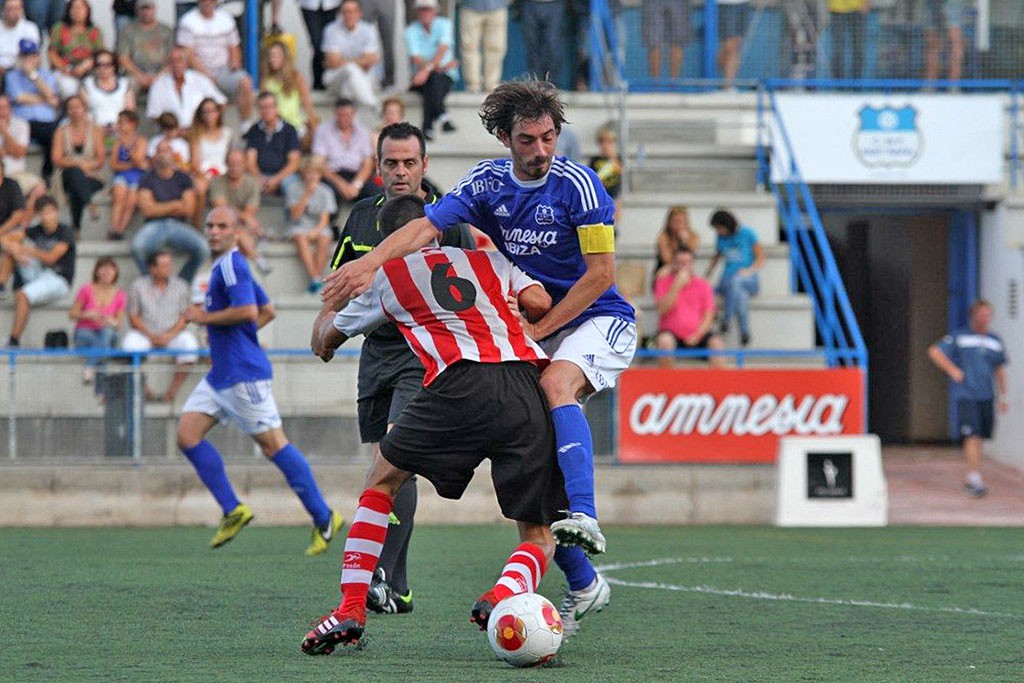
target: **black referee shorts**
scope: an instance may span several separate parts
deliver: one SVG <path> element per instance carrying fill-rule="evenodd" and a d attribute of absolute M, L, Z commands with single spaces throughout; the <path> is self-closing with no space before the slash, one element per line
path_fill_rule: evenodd
<path fill-rule="evenodd" d="M 567 507 L 562 474 L 557 464 L 554 433 L 547 404 L 539 385 L 539 370 L 529 363 L 481 363 L 462 361 L 448 368 L 410 402 L 380 444 L 382 455 L 394 466 L 424 477 L 432 483 L 441 497 L 459 499 L 472 478 L 475 469 L 485 457 L 491 460 L 492 479 L 500 507 L 505 517 L 518 521 L 546 524 L 563 516 L 557 511 Z"/>

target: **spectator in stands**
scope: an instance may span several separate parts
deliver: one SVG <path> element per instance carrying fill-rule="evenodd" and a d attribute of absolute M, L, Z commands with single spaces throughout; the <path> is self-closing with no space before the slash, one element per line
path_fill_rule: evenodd
<path fill-rule="evenodd" d="M 324 159 L 323 175 L 326 182 L 333 191 L 339 208 L 344 202 L 354 202 L 375 194 L 374 187 L 370 181 L 374 173 L 374 153 L 369 132 L 357 121 L 355 102 L 346 98 L 340 98 L 335 103 L 334 120 L 322 123 L 314 134 L 312 152 Z"/>
<path fill-rule="evenodd" d="M 213 178 L 210 184 L 208 196 L 210 208 L 226 206 L 233 208 L 238 215 L 239 223 L 244 229 L 239 234 L 239 248 L 243 255 L 254 262 L 258 270 L 263 274 L 269 274 L 272 270 L 270 263 L 258 253 L 258 241 L 264 237 L 258 218 L 261 201 L 260 185 L 255 178 L 246 172 L 245 150 L 236 147 L 229 150 L 226 156 L 226 173 Z"/>
<path fill-rule="evenodd" d="M 405 30 L 406 48 L 412 63 L 411 90 L 418 92 L 423 96 L 423 119 L 422 130 L 427 141 L 434 140 L 434 124 L 440 122 L 443 132 L 452 132 L 457 129 L 447 113 L 445 99 L 459 77 L 459 62 L 454 58 L 453 27 L 450 19 L 438 15 L 438 0 L 415 0 L 416 20 L 410 23 Z M 536 51 L 531 49 L 527 54 L 532 54 Z"/>
<path fill-rule="evenodd" d="M 688 0 L 642 0 L 642 37 L 648 52 L 648 75 L 652 78 L 661 78 L 663 48 L 668 46 L 669 52 L 668 63 L 668 75 L 670 79 L 678 79 L 682 72 L 685 43 L 689 40 L 691 7 Z"/>
<path fill-rule="evenodd" d="M 381 56 L 382 52 L 378 30 L 374 25 L 362 20 L 362 9 L 358 0 L 344 0 L 340 6 L 337 19 L 325 28 L 323 38 L 324 66 L 323 81 L 326 88 L 336 95 L 347 97 L 373 110 L 377 109 L 379 102 L 377 92 L 381 85 Z"/>
<path fill-rule="evenodd" d="M 606 125 L 597 130 L 596 140 L 599 150 L 599 154 L 590 158 L 587 165 L 596 172 L 604 187 L 613 199 L 617 199 L 621 193 L 622 177 L 622 163 L 618 148 L 618 136 L 613 126 Z"/>
<path fill-rule="evenodd" d="M 565 39 L 564 32 L 564 19 L 567 11 L 564 0 L 523 0 L 520 11 L 523 42 L 526 46 L 527 70 L 541 79 L 559 83 L 563 58 L 561 49 Z"/>
<path fill-rule="evenodd" d="M 508 13 L 509 0 L 463 0 L 460 6 L 460 16 L 459 39 L 466 90 L 473 93 L 490 92 L 501 82 L 504 59 L 507 51 Z"/>
<path fill-rule="evenodd" d="M 97 52 L 95 57 L 93 74 L 86 77 L 82 83 L 82 91 L 93 121 L 103 129 L 105 140 L 112 141 L 115 134 L 119 114 L 123 111 L 134 111 L 136 106 L 135 94 L 129 78 L 118 76 L 118 58 L 114 53 L 104 49 Z"/>
<path fill-rule="evenodd" d="M 41 35 L 38 26 L 24 17 L 23 0 L 5 0 L 0 18 L 0 79 L 9 71 L 15 68 L 19 54 L 19 44 L 21 40 L 26 39 L 38 45 L 41 43 Z"/>
<path fill-rule="evenodd" d="M 152 169 L 144 174 L 139 184 L 138 205 L 146 221 L 132 242 L 132 252 L 139 269 L 144 272 L 152 254 L 163 249 L 168 248 L 183 252 L 188 258 L 179 275 L 182 279 L 191 282 L 197 270 L 209 257 L 210 253 L 206 240 L 190 223 L 195 213 L 195 195 L 190 177 L 176 168 L 174 154 L 168 142 L 163 140 L 158 146 Z"/>
<path fill-rule="evenodd" d="M 4 289 L 12 273 L 17 269 L 14 318 L 7 346 L 14 349 L 20 346 L 20 338 L 27 324 L 31 307 L 51 303 L 68 295 L 74 275 L 75 263 L 75 234 L 70 227 L 60 222 L 59 208 L 52 197 L 45 195 L 37 201 L 36 207 L 40 216 L 40 223 L 25 230 L 15 230 L 0 237 L 0 290 Z"/>
<path fill-rule="evenodd" d="M 60 98 L 58 93 L 59 87 L 54 73 L 40 66 L 39 44 L 23 38 L 19 45 L 18 68 L 5 73 L 5 91 L 13 105 L 13 114 L 29 122 L 31 138 L 45 150 L 50 150 L 59 115 Z M 49 179 L 52 172 L 52 162 L 49 154 L 43 154 L 42 175 L 44 179 Z"/>
<path fill-rule="evenodd" d="M 724 268 L 716 290 L 724 299 L 724 314 L 721 324 L 721 334 L 727 334 L 730 320 L 734 317 L 738 320 L 741 344 L 746 347 L 751 339 L 748 316 L 749 299 L 758 294 L 760 289 L 758 273 L 764 263 L 764 252 L 753 229 L 739 224 L 734 215 L 728 211 L 718 210 L 711 217 L 710 224 L 717 234 L 715 253 L 706 273 L 708 277 L 720 259 L 724 261 Z"/>
<path fill-rule="evenodd" d="M 174 157 L 176 169 L 189 173 L 191 168 L 191 147 L 189 142 L 183 135 L 176 116 L 171 112 L 165 112 L 158 117 L 157 123 L 161 132 L 149 139 L 147 146 L 147 157 L 152 161 L 156 154 L 157 147 L 161 142 L 166 141 L 170 144 Z"/>
<path fill-rule="evenodd" d="M 313 106 L 309 85 L 304 76 L 296 70 L 286 46 L 280 42 L 273 42 L 264 51 L 261 66 L 261 85 L 265 91 L 273 93 L 277 97 L 278 110 L 282 119 L 293 126 L 304 143 L 303 147 L 308 149 L 312 134 L 320 120 Z"/>
<path fill-rule="evenodd" d="M 264 194 L 283 194 L 290 183 L 299 182 L 297 173 L 300 157 L 300 145 L 296 129 L 281 119 L 277 110 L 276 98 L 273 94 L 263 91 L 257 99 L 261 119 L 245 133 L 244 138 L 247 148 L 247 171 L 260 178 L 261 190 Z"/>
<path fill-rule="evenodd" d="M 110 160 L 110 167 L 113 174 L 111 190 L 112 209 L 111 228 L 106 238 L 113 241 L 121 240 L 135 213 L 139 185 L 143 174 L 149 168 L 146 139 L 138 133 L 139 117 L 135 111 L 122 111 L 118 118 L 117 133 Z"/>
<path fill-rule="evenodd" d="M 203 216 L 206 210 L 207 194 L 210 180 L 226 172 L 226 155 L 231 146 L 233 135 L 233 131 L 223 124 L 223 108 L 208 97 L 200 103 L 188 135 L 190 147 L 190 171 L 196 193 L 196 212 L 193 223 L 201 229 Z"/>
<path fill-rule="evenodd" d="M 694 271 L 695 254 L 688 248 L 680 245 L 676 250 L 673 263 L 660 269 L 654 281 L 653 291 L 659 315 L 658 332 L 655 340 L 656 348 L 662 351 L 674 351 L 679 348 L 720 350 L 724 349 L 724 343 L 713 331 L 715 315 L 715 300 L 713 291 L 708 281 L 696 275 Z M 725 359 L 720 356 L 710 355 L 707 360 L 712 367 L 722 367 Z M 672 367 L 672 356 L 659 357 L 659 366 Z"/>
<path fill-rule="evenodd" d="M 934 80 L 939 78 L 942 48 L 947 38 L 949 48 L 946 58 L 948 73 L 948 79 L 953 81 L 960 80 L 965 49 L 963 31 L 967 18 L 967 6 L 965 0 L 924 0 L 924 21 L 926 42 L 925 65 L 925 79 Z"/>
<path fill-rule="evenodd" d="M 310 46 L 313 53 L 311 68 L 313 82 L 312 85 L 315 90 L 324 90 L 324 84 L 323 76 L 324 70 L 324 54 L 322 46 L 325 29 L 336 17 L 341 0 L 298 0 L 298 4 L 301 10 L 304 23 L 306 27 L 310 42 Z"/>
<path fill-rule="evenodd" d="M 828 0 L 828 4 L 832 49 L 831 72 L 833 79 L 861 79 L 863 75 L 868 14 L 870 10 L 870 0 Z"/>
<path fill-rule="evenodd" d="M 3 174 L 18 184 L 27 205 L 31 206 L 46 190 L 45 184 L 39 176 L 27 170 L 26 158 L 30 139 L 30 127 L 27 121 L 14 115 L 10 99 L 4 95 L 0 95 L 0 155 L 2 155 L 2 164 Z"/>
<path fill-rule="evenodd" d="M 724 87 L 729 90 L 733 89 L 739 67 L 742 42 L 746 33 L 750 18 L 751 11 L 750 0 L 718 0 L 718 28 L 719 48 L 717 56 L 717 65 L 719 73 L 724 82 Z"/>
<path fill-rule="evenodd" d="M 95 54 L 104 48 L 103 33 L 92 21 L 89 0 L 69 0 L 62 20 L 53 26 L 49 35 L 49 47 L 48 54 L 51 67 L 58 75 L 61 97 L 66 98 L 77 93 L 81 87 L 81 80 L 93 70 Z"/>
<path fill-rule="evenodd" d="M 1005 348 L 1001 339 L 990 330 L 992 307 L 989 302 L 980 299 L 971 304 L 969 327 L 958 330 L 929 347 L 928 354 L 933 363 L 950 377 L 962 446 L 968 469 L 964 484 L 967 493 L 976 497 L 984 496 L 987 492 L 980 470 L 982 455 L 982 440 L 992 438 L 994 424 L 993 403 L 997 397 L 993 391 L 993 376 L 998 388 L 998 409 L 1001 414 L 1008 410 Z"/>
<path fill-rule="evenodd" d="M 49 35 L 50 31 L 55 24 L 60 21 L 65 8 L 65 3 L 60 0 L 27 0 L 25 4 L 25 13 L 27 18 L 38 26 L 45 35 Z"/>
<path fill-rule="evenodd" d="M 137 0 L 136 5 L 136 19 L 118 32 L 116 50 L 122 67 L 135 82 L 140 92 L 148 92 L 159 74 L 167 66 L 174 43 L 174 34 L 171 28 L 157 21 L 156 0 Z"/>
<path fill-rule="evenodd" d="M 654 272 L 674 262 L 676 253 L 679 247 L 685 246 L 695 254 L 699 246 L 699 237 L 690 225 L 687 206 L 676 205 L 669 208 L 664 225 L 658 236 L 657 245 L 657 264 Z"/>
<path fill-rule="evenodd" d="M 194 114 L 200 102 L 208 97 L 220 104 L 227 103 L 227 98 L 208 77 L 188 67 L 188 53 L 182 48 L 175 47 L 171 52 L 168 70 L 157 76 L 150 89 L 147 107 L 147 117 L 156 120 L 162 113 L 169 112 L 175 115 L 179 124 L 186 128 L 191 127 Z"/>
<path fill-rule="evenodd" d="M 194 334 L 188 330 L 184 314 L 190 305 L 191 293 L 188 283 L 180 277 L 172 275 L 174 265 L 171 252 L 163 249 L 157 249 L 147 255 L 145 263 L 148 274 L 139 277 L 130 285 L 127 298 L 127 308 L 129 327 L 122 342 L 122 350 L 136 352 L 147 352 L 153 349 L 164 349 L 183 352 L 175 357 L 176 369 L 169 387 L 162 396 L 157 397 L 147 384 L 143 391 L 147 400 L 172 402 L 188 375 L 188 367 L 198 362 L 198 355 L 194 353 L 200 347 Z"/>
<path fill-rule="evenodd" d="M 317 294 L 323 286 L 321 278 L 331 253 L 332 232 L 329 228 L 331 216 L 339 211 L 333 193 L 321 182 L 323 161 L 320 157 L 311 157 L 304 161 L 301 168 L 302 183 L 293 183 L 286 192 L 286 206 L 289 220 L 287 234 L 296 247 L 297 253 L 310 281 L 307 292 L 311 294 Z"/>
<path fill-rule="evenodd" d="M 218 0 L 199 0 L 197 8 L 185 14 L 179 21 L 177 32 L 177 43 L 189 50 L 189 66 L 212 79 L 220 90 L 236 101 L 240 118 L 245 122 L 251 118 L 253 110 L 253 91 L 252 80 L 242 67 L 241 39 L 233 17 L 225 11 L 217 8 Z"/>
<path fill-rule="evenodd" d="M 95 193 L 102 189 L 104 184 L 99 175 L 106 162 L 106 154 L 103 129 L 94 123 L 88 113 L 84 99 L 78 94 L 65 100 L 65 117 L 54 134 L 51 153 L 53 165 L 57 170 L 54 185 L 57 190 L 63 190 L 69 202 L 74 230 L 77 234 L 81 229 L 83 213 Z"/>
<path fill-rule="evenodd" d="M 117 286 L 119 271 L 116 261 L 111 256 L 103 256 L 96 260 L 90 282 L 81 286 L 69 311 L 69 318 L 75 322 L 72 338 L 75 349 L 107 350 L 116 348 L 117 334 L 122 324 L 126 305 L 126 292 Z M 103 394 L 102 374 L 97 377 L 97 371 L 102 372 L 103 363 L 101 357 L 89 357 L 83 372 L 83 383 L 88 384 L 96 383 L 95 389 L 98 396 Z"/>
<path fill-rule="evenodd" d="M 0 163 L 0 237 L 19 229 L 28 224 L 27 217 L 31 212 L 26 211 L 26 203 L 19 184 L 13 179 L 5 176 L 4 164 Z"/>

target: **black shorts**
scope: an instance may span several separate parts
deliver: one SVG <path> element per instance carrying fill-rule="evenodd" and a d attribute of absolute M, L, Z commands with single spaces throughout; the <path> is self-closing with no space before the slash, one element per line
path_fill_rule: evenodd
<path fill-rule="evenodd" d="M 991 439 L 993 432 L 994 418 L 993 401 L 989 400 L 985 401 L 959 400 L 957 404 L 957 409 L 959 432 L 961 439 L 973 436 L 977 436 L 983 439 Z"/>
<path fill-rule="evenodd" d="M 418 370 L 404 371 L 388 378 L 387 386 L 379 387 L 377 393 L 357 399 L 358 426 L 362 443 L 379 443 L 387 431 L 387 426 L 395 422 L 406 407 L 421 390 L 424 372 L 422 368 Z"/>
<path fill-rule="evenodd" d="M 528 363 L 479 363 L 462 361 L 448 368 L 408 404 L 391 431 L 384 436 L 380 444 L 382 455 L 395 467 L 423 476 L 433 484 L 441 497 L 459 499 L 472 478 L 475 469 L 485 457 L 491 459 L 491 475 L 500 508 L 505 517 L 518 521 L 546 524 L 561 517 L 557 511 L 567 507 L 563 478 L 557 464 L 554 432 L 547 404 L 539 385 L 539 369 Z"/>
<path fill-rule="evenodd" d="M 706 349 L 712 336 L 712 332 L 707 332 L 702 338 L 692 345 L 685 340 L 673 334 L 677 344 L 677 348 L 688 349 Z M 673 333 L 669 332 L 667 333 L 671 334 Z"/>

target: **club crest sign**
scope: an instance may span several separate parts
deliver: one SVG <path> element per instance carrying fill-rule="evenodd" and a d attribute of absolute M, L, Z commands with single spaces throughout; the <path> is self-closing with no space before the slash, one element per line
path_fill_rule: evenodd
<path fill-rule="evenodd" d="M 854 152 L 863 165 L 870 168 L 906 168 L 911 166 L 920 158 L 923 146 L 923 140 L 918 125 L 918 111 L 912 104 L 897 108 L 890 106 L 875 107 L 866 105 L 858 110 L 858 124 L 853 141 Z"/>

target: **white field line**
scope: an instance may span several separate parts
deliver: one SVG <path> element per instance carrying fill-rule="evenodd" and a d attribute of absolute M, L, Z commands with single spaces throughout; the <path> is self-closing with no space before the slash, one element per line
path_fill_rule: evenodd
<path fill-rule="evenodd" d="M 861 607 L 955 614 L 1016 619 L 1021 619 L 1022 615 L 985 611 L 973 608 L 947 607 L 928 607 L 905 603 L 813 597 L 802 597 L 784 593 L 753 592 L 737 589 L 723 589 L 706 586 L 685 586 L 656 582 L 639 582 L 623 580 L 607 575 L 611 572 L 627 569 L 675 564 L 687 564 L 728 563 L 733 562 L 733 558 L 661 558 L 652 560 L 602 565 L 594 568 L 603 573 L 610 584 L 628 587 L 743 598 L 760 600 Z"/>

